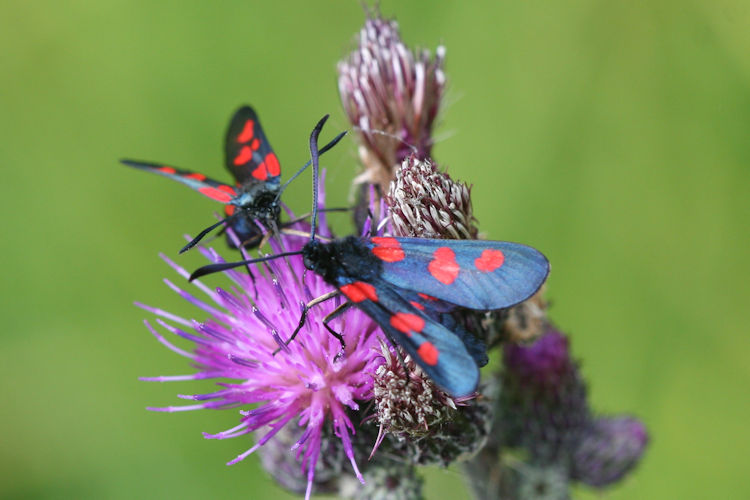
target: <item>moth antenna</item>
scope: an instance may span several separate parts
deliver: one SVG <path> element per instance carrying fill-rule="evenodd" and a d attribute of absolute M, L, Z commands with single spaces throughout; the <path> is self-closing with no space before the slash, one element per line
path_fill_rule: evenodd
<path fill-rule="evenodd" d="M 264 257 L 233 262 L 218 263 L 206 265 L 201 267 L 192 273 L 189 278 L 189 282 L 203 276 L 247 265 L 263 262 L 289 256 L 302 254 L 302 251 L 294 251 L 275 254 Z"/>
<path fill-rule="evenodd" d="M 313 169 L 312 174 L 313 178 L 312 183 L 312 196 L 313 200 L 311 221 L 310 242 L 315 239 L 318 211 L 318 188 L 319 166 L 319 153 L 317 141 L 322 128 L 329 117 L 327 113 L 316 125 L 311 133 L 309 142 Z"/>
<path fill-rule="evenodd" d="M 276 201 L 280 200 L 281 195 L 288 185 L 301 174 L 303 173 L 305 169 L 311 165 L 312 161 L 308 160 L 304 165 L 281 186 L 278 193 L 276 197 Z M 340 133 L 332 140 L 322 148 L 320 149 L 319 154 L 321 155 L 328 151 L 336 145 L 349 131 L 344 131 Z"/>
<path fill-rule="evenodd" d="M 179 252 L 180 255 L 193 247 L 209 233 L 219 226 L 227 222 L 235 216 L 233 214 L 204 229 L 192 240 L 183 247 Z"/>

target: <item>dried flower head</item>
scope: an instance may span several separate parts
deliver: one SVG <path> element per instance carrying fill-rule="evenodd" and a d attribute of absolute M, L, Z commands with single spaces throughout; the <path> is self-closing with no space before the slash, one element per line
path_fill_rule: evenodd
<path fill-rule="evenodd" d="M 544 295 L 545 287 L 543 286 L 537 293 L 525 301 L 515 306 L 508 309 L 502 322 L 502 329 L 505 336 L 510 342 L 527 342 L 533 340 L 543 333 L 547 322 L 546 315 L 547 303 L 544 299 Z"/>
<path fill-rule="evenodd" d="M 322 448 L 330 446 L 325 441 L 335 434 L 358 479 L 362 479 L 356 464 L 351 438 L 355 431 L 349 412 L 359 409 L 360 402 L 372 399 L 373 376 L 382 360 L 377 351 L 377 324 L 368 316 L 357 310 L 350 311 L 332 324 L 346 339 L 346 354 L 340 357 L 341 344 L 322 326 L 322 318 L 337 306 L 331 301 L 311 309 L 306 326 L 288 347 L 284 342 L 298 325 L 301 304 L 332 290 L 319 276 L 305 271 L 301 255 L 253 266 L 254 282 L 243 270 L 225 272 L 234 284 L 230 290 L 219 288 L 214 291 L 197 281 L 192 283 L 207 297 L 203 300 L 167 281 L 168 286 L 209 316 L 202 321 L 186 320 L 156 308 L 140 306 L 158 316 L 156 322 L 164 329 L 195 344 L 193 353 L 169 343 L 147 320 L 146 325 L 160 342 L 175 352 L 189 358 L 198 369 L 197 373 L 182 376 L 144 378 L 157 381 L 212 379 L 234 379 L 234 383 L 216 382 L 221 388 L 215 392 L 181 397 L 195 401 L 193 405 L 150 409 L 169 412 L 203 409 L 249 408 L 240 411 L 240 423 L 234 428 L 214 434 L 204 433 L 206 438 L 222 439 L 260 432 L 257 443 L 228 463 L 237 463 L 268 442 L 285 429 L 282 442 L 289 446 L 290 434 L 295 441 L 291 444 L 295 460 L 304 473 L 306 496 L 311 494 Z M 281 236 L 281 245 L 287 250 L 298 250 L 304 240 L 291 236 Z M 189 277 L 188 272 L 168 259 L 163 257 L 182 277 Z M 212 250 L 203 250 L 204 255 L 214 262 L 224 261 Z"/>
<path fill-rule="evenodd" d="M 343 107 L 351 123 L 360 129 L 360 158 L 366 169 L 358 181 L 381 185 L 382 192 L 386 192 L 394 170 L 408 154 L 415 150 L 419 158 L 428 157 L 432 146 L 432 127 L 438 111 L 445 84 L 443 68 L 445 50 L 442 46 L 437 48 L 434 60 L 427 50 L 412 51 L 401 42 L 397 22 L 386 20 L 376 14 L 369 16 L 360 32 L 357 47 L 346 60 L 338 63 L 339 91 Z"/>
<path fill-rule="evenodd" d="M 404 161 L 391 184 L 386 201 L 391 214 L 394 234 L 398 236 L 450 239 L 476 239 L 478 233 L 477 222 L 473 214 L 470 196 L 470 187 L 459 181 L 455 181 L 446 173 L 440 172 L 435 164 L 428 159 L 421 160 L 411 154 Z"/>

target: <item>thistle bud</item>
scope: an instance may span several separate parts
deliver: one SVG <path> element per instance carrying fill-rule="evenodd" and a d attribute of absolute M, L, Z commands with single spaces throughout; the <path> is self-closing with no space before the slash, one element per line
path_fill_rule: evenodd
<path fill-rule="evenodd" d="M 622 416 L 597 418 L 588 428 L 574 453 L 571 461 L 572 467 L 572 477 L 580 482 L 596 487 L 603 487 L 616 482 L 636 466 L 645 450 L 649 440 L 645 425 L 634 417 Z"/>
<path fill-rule="evenodd" d="M 493 416 L 493 404 L 486 400 L 472 400 L 473 396 L 458 398 L 453 398 L 438 388 L 407 355 L 402 362 L 383 345 L 384 364 L 380 366 L 375 378 L 374 393 L 377 411 L 376 418 L 380 425 L 382 444 L 389 450 L 383 454 L 405 457 L 408 462 L 420 465 L 437 465 L 446 466 L 457 460 L 462 460 L 474 454 L 486 441 Z"/>
<path fill-rule="evenodd" d="M 564 467 L 557 465 L 548 465 L 544 466 L 523 464 L 514 471 L 514 478 L 516 494 L 515 497 L 519 500 L 566 500 L 570 498 L 568 491 L 569 487 L 567 473 Z"/>
<path fill-rule="evenodd" d="M 460 181 L 455 181 L 446 173 L 439 171 L 434 163 L 427 159 L 421 160 L 412 154 L 404 160 L 401 168 L 397 172 L 395 178 L 391 183 L 386 202 L 391 213 L 394 235 L 401 236 L 452 239 L 476 239 L 478 233 L 477 222 L 474 216 L 470 196 L 470 187 Z"/>
<path fill-rule="evenodd" d="M 531 345 L 504 344 L 504 363 L 502 404 L 503 426 L 506 444 L 512 447 L 521 447 L 528 450 L 534 462 L 541 463 L 557 462 L 565 459 L 578 442 L 581 434 L 591 418 L 586 398 L 586 388 L 578 369 L 577 363 L 570 358 L 567 337 L 549 326 L 547 331 Z"/>
<path fill-rule="evenodd" d="M 298 427 L 286 426 L 276 434 L 275 439 L 269 441 L 259 449 L 262 466 L 277 482 L 280 486 L 291 492 L 303 495 L 308 487 L 308 474 L 301 466 L 299 459 L 291 450 L 302 435 L 304 430 Z M 354 481 L 359 481 L 353 476 L 348 476 L 344 471 L 347 459 L 339 440 L 333 436 L 331 431 L 322 432 L 320 459 L 315 466 L 315 473 L 312 491 L 318 494 L 327 493 L 334 493 L 338 488 L 338 480 L 342 477 L 350 477 Z M 265 432 L 271 432 L 272 428 L 268 427 Z"/>
<path fill-rule="evenodd" d="M 617 481 L 636 466 L 647 445 L 648 437 L 644 424 L 631 416 L 593 418 L 589 409 L 586 396 L 586 388 L 579 372 L 577 363 L 571 358 L 566 337 L 547 324 L 547 331 L 532 344 L 527 346 L 510 343 L 504 345 L 503 393 L 501 400 L 502 427 L 506 445 L 525 449 L 529 454 L 529 462 L 534 465 L 563 467 L 569 479 L 597 487 L 604 487 Z"/>
<path fill-rule="evenodd" d="M 424 480 L 417 474 L 416 467 L 390 461 L 388 464 L 375 467 L 370 467 L 364 472 L 365 484 L 361 484 L 353 477 L 342 477 L 339 495 L 343 498 L 354 500 L 387 499 L 423 499 L 422 488 Z"/>

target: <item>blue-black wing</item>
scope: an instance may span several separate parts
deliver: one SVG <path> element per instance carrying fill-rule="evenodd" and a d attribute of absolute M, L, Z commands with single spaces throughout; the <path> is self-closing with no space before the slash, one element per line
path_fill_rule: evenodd
<path fill-rule="evenodd" d="M 366 241 L 373 254 L 382 261 L 382 279 L 397 288 L 413 291 L 422 296 L 431 297 L 466 308 L 484 310 L 507 308 L 527 299 L 537 291 L 545 281 L 549 271 L 549 263 L 544 255 L 534 248 L 517 243 L 481 240 L 455 240 L 412 238 L 375 237 Z"/>
<path fill-rule="evenodd" d="M 225 145 L 225 162 L 228 169 L 239 184 L 245 184 L 262 182 L 275 183 L 280 182 L 280 164 L 262 128 L 256 112 L 249 106 L 243 106 L 234 113 L 227 130 Z"/>
<path fill-rule="evenodd" d="M 238 194 L 234 187 L 211 179 L 202 174 L 157 163 L 136 161 L 135 160 L 123 159 L 121 162 L 126 165 L 142 170 L 155 173 L 177 181 L 206 196 L 216 201 L 224 203 L 228 203 Z"/>
<path fill-rule="evenodd" d="M 379 279 L 369 283 L 353 281 L 343 278 L 339 278 L 338 288 L 355 306 L 361 309 L 376 321 L 387 335 L 407 352 L 431 379 L 444 390 L 454 396 L 466 396 L 475 391 L 479 380 L 479 368 L 460 338 L 441 324 L 427 316 L 404 299 L 393 286 Z"/>

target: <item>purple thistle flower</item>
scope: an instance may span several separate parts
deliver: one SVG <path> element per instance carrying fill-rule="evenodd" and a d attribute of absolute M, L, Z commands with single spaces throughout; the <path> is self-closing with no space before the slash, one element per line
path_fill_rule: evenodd
<path fill-rule="evenodd" d="M 226 409 L 258 405 L 253 409 L 240 410 L 240 423 L 232 429 L 213 434 L 204 433 L 205 438 L 222 439 L 241 436 L 258 431 L 257 444 L 230 461 L 228 465 L 239 462 L 265 444 L 287 426 L 299 425 L 299 436 L 292 448 L 306 477 L 306 498 L 311 494 L 325 429 L 329 426 L 340 441 L 358 479 L 363 480 L 356 463 L 351 437 L 356 430 L 347 410 L 359 410 L 359 402 L 372 399 L 373 376 L 382 362 L 378 340 L 379 325 L 356 308 L 332 322 L 331 326 L 343 334 L 347 344 L 344 356 L 338 356 L 342 345 L 322 326 L 322 318 L 336 307 L 336 301 L 328 301 L 310 310 L 306 325 L 288 346 L 283 343 L 297 327 L 302 304 L 332 290 L 317 274 L 305 273 L 301 255 L 253 266 L 254 284 L 244 268 L 225 273 L 234 284 L 228 289 L 219 288 L 212 290 L 199 281 L 192 283 L 206 297 L 201 299 L 165 280 L 169 287 L 209 316 L 203 321 L 187 320 L 153 307 L 137 304 L 157 316 L 156 323 L 167 331 L 195 343 L 194 353 L 188 352 L 172 344 L 147 321 L 146 326 L 159 341 L 173 351 L 190 359 L 199 371 L 191 375 L 142 378 L 151 381 L 166 381 L 229 378 L 237 382 L 216 382 L 220 389 L 211 393 L 179 397 L 195 401 L 193 405 L 148 408 L 155 411 L 173 412 L 202 409 Z M 299 250 L 305 241 L 301 237 L 281 236 L 281 246 L 286 251 Z M 185 279 L 190 273 L 163 255 L 163 259 Z M 224 262 L 214 250 L 200 249 L 211 262 Z M 321 216 L 321 234 L 330 234 Z M 274 252 L 280 251 L 279 244 L 274 242 Z"/>
<path fill-rule="evenodd" d="M 504 343 L 504 366 L 502 411 L 506 444 L 512 447 L 521 447 L 528 450 L 533 462 L 547 464 L 566 459 L 591 417 L 586 398 L 586 388 L 578 369 L 577 363 L 570 357 L 567 337 L 549 326 L 547 332 L 528 345 Z"/>
<path fill-rule="evenodd" d="M 476 239 L 478 234 L 477 222 L 474 216 L 470 196 L 470 186 L 452 179 L 447 173 L 441 172 L 430 158 L 420 159 L 414 155 L 409 155 L 403 162 L 390 185 L 386 199 L 393 222 L 394 234 L 401 236 L 431 238 L 466 239 Z"/>
<path fill-rule="evenodd" d="M 571 476 L 575 479 L 588 485 L 601 488 L 617 482 L 626 474 L 637 465 L 648 443 L 649 438 L 645 425 L 636 418 L 627 416 L 598 417 L 590 426 L 574 453 L 572 462 L 573 470 Z"/>
<path fill-rule="evenodd" d="M 586 395 L 586 386 L 579 372 L 578 363 L 571 357 L 567 337 L 548 324 L 546 332 L 529 345 L 505 343 L 504 350 L 503 395 L 500 400 L 505 442 L 510 447 L 524 448 L 530 455 L 530 464 L 537 466 L 564 466 L 568 478 L 596 487 L 603 487 L 619 480 L 635 467 L 645 450 L 648 438 L 644 424 L 635 418 L 619 416 L 595 418 L 590 410 Z M 524 485 L 524 478 L 520 478 L 520 485 Z"/>
<path fill-rule="evenodd" d="M 414 51 L 402 43 L 396 21 L 383 19 L 378 13 L 369 15 L 358 37 L 358 45 L 346 61 L 338 64 L 338 86 L 343 107 L 351 123 L 360 128 L 360 158 L 367 171 L 358 180 L 380 185 L 382 192 L 386 193 L 394 171 L 409 154 L 415 151 L 419 158 L 428 157 L 432 146 L 432 128 L 438 112 L 445 85 L 444 65 L 445 47 L 437 47 L 434 59 L 427 50 Z"/>

